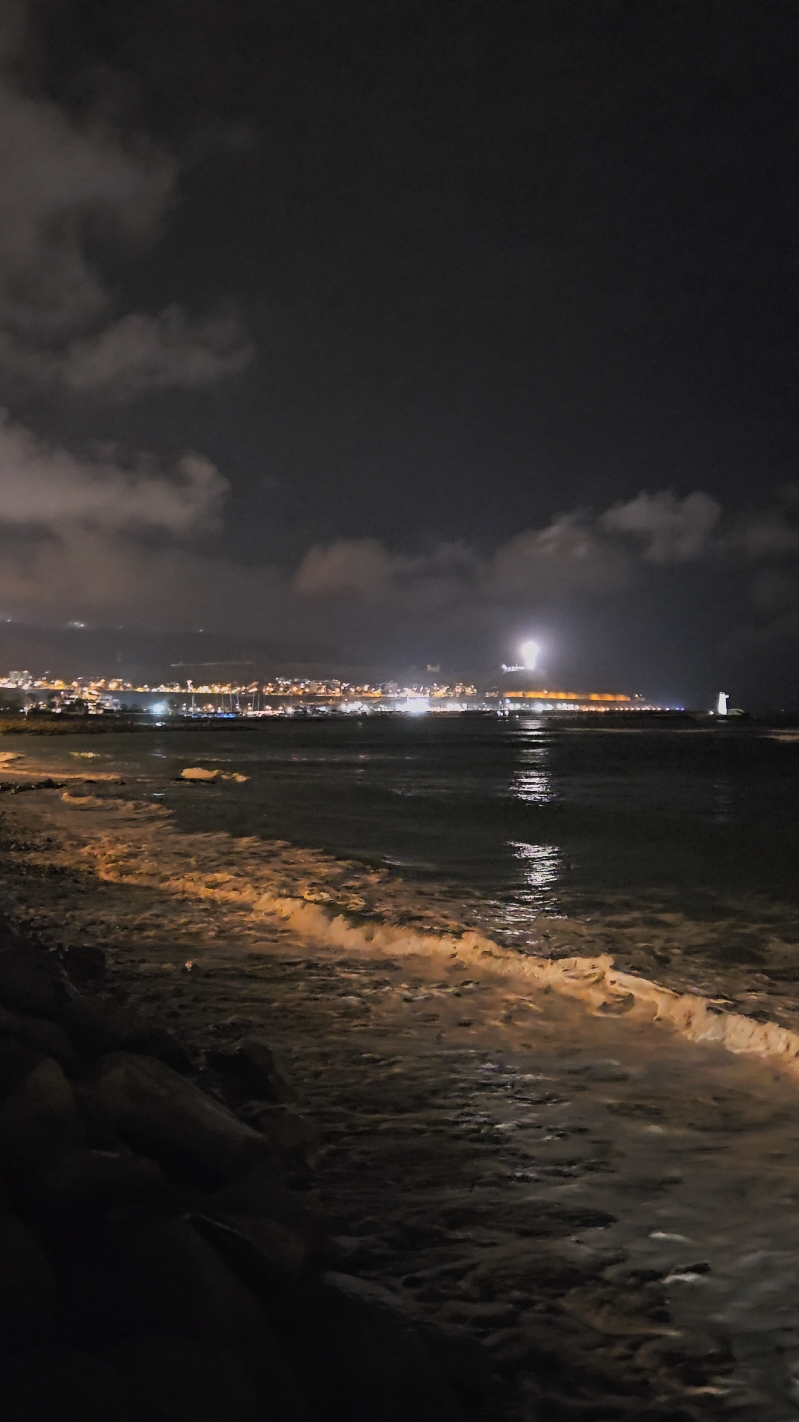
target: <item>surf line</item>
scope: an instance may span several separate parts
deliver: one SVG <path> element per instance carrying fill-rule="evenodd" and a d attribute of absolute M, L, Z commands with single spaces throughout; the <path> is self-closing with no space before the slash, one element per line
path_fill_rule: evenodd
<path fill-rule="evenodd" d="M 259 916 L 278 918 L 303 939 L 348 951 L 375 950 L 397 955 L 441 953 L 498 976 L 526 981 L 537 990 L 556 992 L 584 1003 L 593 1012 L 635 1013 L 637 1019 L 667 1024 L 686 1040 L 768 1060 L 790 1074 L 799 1075 L 799 1034 L 770 1021 L 757 1022 L 743 1014 L 719 1010 L 700 994 L 678 992 L 616 968 L 611 954 L 553 960 L 510 950 L 474 931 L 438 934 L 387 923 L 357 924 L 342 913 L 333 914 L 303 898 L 264 892 L 242 873 L 185 868 L 185 854 L 191 840 L 199 847 L 229 840 L 225 833 L 183 836 L 181 869 L 176 873 L 165 850 L 170 826 L 158 824 L 158 856 L 151 857 L 152 844 L 121 842 L 113 834 L 101 833 L 99 840 L 83 842 L 78 861 L 92 860 L 100 880 L 151 886 L 169 894 L 226 903 Z M 100 802 L 110 810 L 123 810 L 127 823 L 170 816 L 164 809 L 134 802 Z"/>
<path fill-rule="evenodd" d="M 551 960 L 509 950 L 470 929 L 460 935 L 423 933 L 390 924 L 358 926 L 340 914 L 335 916 L 302 899 L 264 895 L 252 906 L 257 913 L 278 917 L 303 938 L 350 950 L 367 949 L 389 952 L 394 955 L 428 954 L 432 951 L 456 955 L 464 963 L 507 978 L 522 978 L 538 989 L 554 991 L 583 1002 L 593 1011 L 635 1012 L 636 1016 L 668 1024 L 686 1039 L 699 1044 L 719 1046 L 734 1054 L 750 1054 L 776 1061 L 782 1068 L 799 1076 L 799 1034 L 772 1022 L 757 1022 L 743 1014 L 718 1010 L 699 994 L 680 993 L 616 968 L 611 954 Z"/>

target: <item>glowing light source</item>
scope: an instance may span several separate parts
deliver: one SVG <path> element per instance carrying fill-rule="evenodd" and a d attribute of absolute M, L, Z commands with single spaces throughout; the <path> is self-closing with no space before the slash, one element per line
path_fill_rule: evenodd
<path fill-rule="evenodd" d="M 417 715 L 423 714 L 429 710 L 429 697 L 415 696 L 407 699 L 402 709 L 408 714 Z"/>
<path fill-rule="evenodd" d="M 539 644 L 531 639 L 522 644 L 520 651 L 525 669 L 531 670 L 535 669 L 537 661 L 541 648 Z"/>

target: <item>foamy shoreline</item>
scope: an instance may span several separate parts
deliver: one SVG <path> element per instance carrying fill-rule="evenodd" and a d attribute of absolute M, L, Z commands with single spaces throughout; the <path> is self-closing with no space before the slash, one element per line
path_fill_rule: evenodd
<path fill-rule="evenodd" d="M 309 850 L 250 838 L 236 839 L 224 833 L 192 834 L 177 830 L 167 809 L 143 798 L 132 801 L 113 787 L 125 785 L 120 774 L 95 767 L 93 753 L 76 753 L 86 764 L 78 768 L 73 759 L 58 766 L 35 762 L 33 756 L 0 752 L 0 778 L 18 789 L 52 774 L 76 787 L 63 790 L 57 803 L 45 795 L 38 813 L 45 824 L 66 834 L 57 854 L 59 864 L 92 869 L 102 881 L 147 885 L 178 898 L 192 897 L 236 906 L 257 918 L 278 920 L 307 942 L 349 952 L 457 956 L 463 963 L 532 989 L 555 992 L 583 1003 L 590 1012 L 628 1014 L 670 1028 L 689 1041 L 764 1058 L 794 1076 L 799 1070 L 799 1031 L 773 1020 L 756 1020 L 743 1012 L 729 1011 L 708 995 L 671 986 L 618 966 L 611 952 L 549 957 L 505 947 L 492 938 L 452 920 L 444 933 L 428 928 L 421 932 L 401 921 L 402 902 L 395 897 L 382 915 L 360 922 L 365 892 L 379 882 L 384 893 L 389 875 Z M 317 900 L 334 897 L 322 886 L 337 878 L 347 880 L 335 912 Z M 558 938 L 562 940 L 576 929 L 557 919 Z M 198 851 L 203 867 L 187 868 L 186 860 L 197 861 Z M 440 918 L 440 905 L 430 918 Z"/>

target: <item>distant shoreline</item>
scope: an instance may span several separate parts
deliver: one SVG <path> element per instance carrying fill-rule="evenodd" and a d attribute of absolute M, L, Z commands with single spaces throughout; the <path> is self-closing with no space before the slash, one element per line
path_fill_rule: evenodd
<path fill-rule="evenodd" d="M 32 712 L 27 716 L 0 716 L 0 735 L 27 735 L 50 736 L 165 731 L 201 731 L 254 728 L 277 721 L 351 721 L 365 717 L 403 717 L 405 713 L 399 710 L 375 710 L 352 712 L 297 706 L 291 714 L 268 716 L 192 716 L 170 715 L 157 719 L 150 712 L 128 717 L 114 714 L 95 715 L 55 716 Z M 641 729 L 649 727 L 665 727 L 731 732 L 773 724 L 796 724 L 799 713 L 775 713 L 771 715 L 740 714 L 722 719 L 705 711 L 665 710 L 569 712 L 553 710 L 541 713 L 515 706 L 510 712 L 499 713 L 493 709 L 479 708 L 457 711 L 431 709 L 427 714 L 436 717 L 496 718 L 498 714 L 528 720 L 534 717 L 541 725 L 554 724 L 561 728 L 596 729 Z"/>

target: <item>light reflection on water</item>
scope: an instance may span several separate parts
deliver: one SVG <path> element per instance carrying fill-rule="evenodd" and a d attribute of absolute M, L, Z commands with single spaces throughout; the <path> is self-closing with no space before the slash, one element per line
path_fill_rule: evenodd
<path fill-rule="evenodd" d="M 549 773 L 542 770 L 521 771 L 516 777 L 512 785 L 512 793 L 515 798 L 527 804 L 545 805 L 552 802 L 555 798 Z"/>
<path fill-rule="evenodd" d="M 510 846 L 519 864 L 523 875 L 522 886 L 518 894 L 519 901 L 528 907 L 534 907 L 537 912 L 554 911 L 557 906 L 555 890 L 562 868 L 562 851 L 556 846 L 511 841 Z"/>
<path fill-rule="evenodd" d="M 527 945 L 534 925 L 541 914 L 558 915 L 560 911 L 557 889 L 563 866 L 563 855 L 559 847 L 549 844 L 538 844 L 509 840 L 508 845 L 518 866 L 520 880 L 505 899 L 489 901 L 486 914 L 482 915 L 484 928 L 506 944 Z"/>
<path fill-rule="evenodd" d="M 537 728 L 526 728 L 518 739 L 519 744 L 517 754 L 521 767 L 514 776 L 509 787 L 511 796 L 526 805 L 542 806 L 552 803 L 556 797 L 550 769 L 550 747 L 541 730 Z"/>
<path fill-rule="evenodd" d="M 728 824 L 732 823 L 735 808 L 733 788 L 729 775 L 717 775 L 713 782 L 713 819 L 718 824 Z"/>
<path fill-rule="evenodd" d="M 557 912 L 558 903 L 555 891 L 562 871 L 563 857 L 559 847 L 550 843 L 535 843 L 519 840 L 509 840 L 507 844 L 520 870 L 520 879 L 512 894 L 503 906 L 501 930 L 518 932 L 530 925 L 538 914 Z M 553 803 L 557 798 L 549 765 L 550 747 L 540 728 L 536 726 L 523 728 L 517 757 L 524 767 L 518 770 L 510 784 L 511 797 L 525 805 L 544 806 Z"/>

